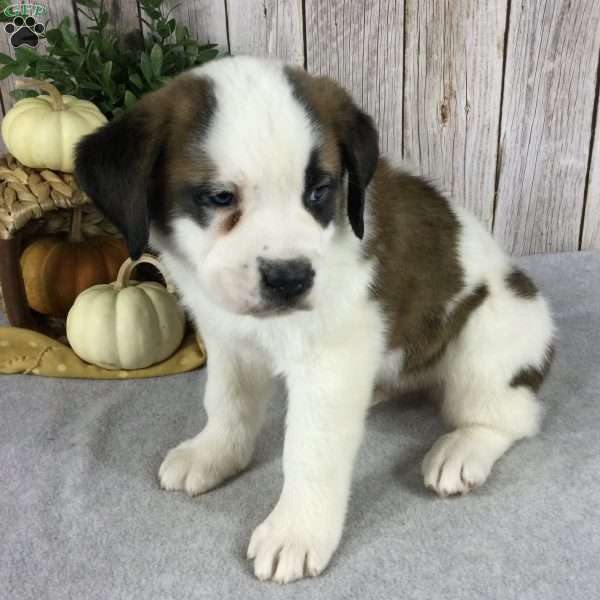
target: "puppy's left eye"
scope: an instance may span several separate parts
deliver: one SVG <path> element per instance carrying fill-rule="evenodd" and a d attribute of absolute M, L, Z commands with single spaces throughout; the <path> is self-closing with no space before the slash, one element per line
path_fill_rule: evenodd
<path fill-rule="evenodd" d="M 234 203 L 235 197 L 233 193 L 228 191 L 222 191 L 215 194 L 208 195 L 208 199 L 213 206 L 221 207 L 229 207 Z"/>
<path fill-rule="evenodd" d="M 318 204 L 325 200 L 329 194 L 332 188 L 332 184 L 326 183 L 328 184 L 323 184 L 313 189 L 310 194 L 309 201 L 312 204 Z"/>

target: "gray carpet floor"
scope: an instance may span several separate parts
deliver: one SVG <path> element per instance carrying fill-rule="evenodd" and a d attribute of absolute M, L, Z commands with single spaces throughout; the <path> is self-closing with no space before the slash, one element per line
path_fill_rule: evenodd
<path fill-rule="evenodd" d="M 366 438 L 359 456 L 345 535 L 333 562 L 322 577 L 285 586 L 255 582 L 244 556 L 251 531 L 270 511 L 282 483 L 281 463 L 284 405 L 283 397 L 274 400 L 251 470 L 224 487 L 196 499 L 159 490 L 155 473 L 167 449 L 198 431 L 205 419 L 199 400 L 207 377 L 205 371 L 154 380 L 101 382 L 44 379 L 31 376 L 5 376 L 0 379 L 0 596 L 3 600 L 40 599 L 263 599 L 279 598 L 368 599 L 588 599 L 600 597 L 600 252 L 530 257 L 521 261 L 549 296 L 560 327 L 557 361 L 542 394 L 548 411 L 542 435 L 519 445 L 498 463 L 485 487 L 464 498 L 439 499 L 424 491 L 419 471 L 421 458 L 443 429 L 432 405 L 417 397 L 376 407 L 369 418 Z"/>

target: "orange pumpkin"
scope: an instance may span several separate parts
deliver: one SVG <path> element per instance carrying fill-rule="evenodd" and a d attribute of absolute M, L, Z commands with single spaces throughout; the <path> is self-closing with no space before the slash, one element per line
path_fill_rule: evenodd
<path fill-rule="evenodd" d="M 80 292 L 94 285 L 114 281 L 120 266 L 128 258 L 128 250 L 123 240 L 106 236 L 101 236 L 84 239 L 81 230 L 81 209 L 74 209 L 70 234 L 64 238 L 59 236 L 42 238 L 33 242 L 26 248 L 21 257 L 21 267 L 27 300 L 31 308 L 43 314 L 65 317 Z"/>

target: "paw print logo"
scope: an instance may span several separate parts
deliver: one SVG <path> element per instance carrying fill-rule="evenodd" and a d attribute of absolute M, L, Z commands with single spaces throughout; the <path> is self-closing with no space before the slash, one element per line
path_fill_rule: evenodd
<path fill-rule="evenodd" d="M 16 48 L 26 45 L 32 48 L 37 47 L 39 40 L 43 35 L 46 27 L 40 23 L 36 23 L 35 17 L 29 16 L 25 19 L 19 16 L 14 18 L 12 22 L 5 25 L 5 32 L 11 35 L 10 40 L 11 45 Z"/>

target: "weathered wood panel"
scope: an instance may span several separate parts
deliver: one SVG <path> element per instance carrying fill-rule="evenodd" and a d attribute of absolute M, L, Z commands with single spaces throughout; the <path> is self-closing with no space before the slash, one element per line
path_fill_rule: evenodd
<path fill-rule="evenodd" d="M 406 0 L 406 37 L 404 85 L 404 159 L 420 173 L 431 178 L 458 203 L 473 211 L 488 229 L 492 228 L 504 42 L 507 8 L 506 0 L 476 3 L 469 0 Z"/>
<path fill-rule="evenodd" d="M 594 141 L 591 161 L 587 194 L 587 199 L 584 218 L 581 245 L 581 249 L 600 249 L 600 103 L 598 103 L 596 112 Z"/>
<path fill-rule="evenodd" d="M 574 250 L 578 248 L 591 130 L 597 59 L 600 48 L 600 3 L 596 0 L 547 0 L 543 2 L 513 2 L 510 16 L 501 129 L 499 182 L 495 223 L 495 235 L 512 254 L 522 254 Z"/>
<path fill-rule="evenodd" d="M 183 2 L 180 0 L 168 0 L 168 4 L 174 8 L 173 15 L 182 23 L 187 26 L 195 37 L 202 43 L 217 43 L 221 52 L 228 52 L 227 26 L 226 19 L 225 0 L 187 0 Z"/>
<path fill-rule="evenodd" d="M 302 7 L 302 0 L 226 0 L 229 31 L 230 50 L 232 54 L 246 54 L 277 57 L 293 64 L 303 65 L 304 57 Z"/>
<path fill-rule="evenodd" d="M 383 151 L 399 153 L 401 149 L 402 127 L 402 76 L 403 54 L 403 2 L 392 0 L 375 0 L 365 3 L 348 0 L 305 0 L 307 71 L 333 77 L 351 92 L 358 104 L 375 118 L 380 132 L 380 144 Z"/>
<path fill-rule="evenodd" d="M 50 25 L 56 25 L 66 16 L 73 18 L 73 8 L 71 0 L 52 0 L 52 2 L 44 5 L 48 7 L 48 16 L 37 20 L 43 22 L 48 21 Z M 0 90 L 3 99 L 4 109 L 6 112 L 14 104 L 14 100 L 10 93 L 14 88 L 14 77 L 10 76 L 0 82 Z M 7 54 L 14 57 L 14 48 L 10 43 L 9 36 L 4 31 L 4 24 L 0 24 L 0 52 Z M 43 51 L 44 46 L 44 42 L 40 42 L 39 49 Z"/>

